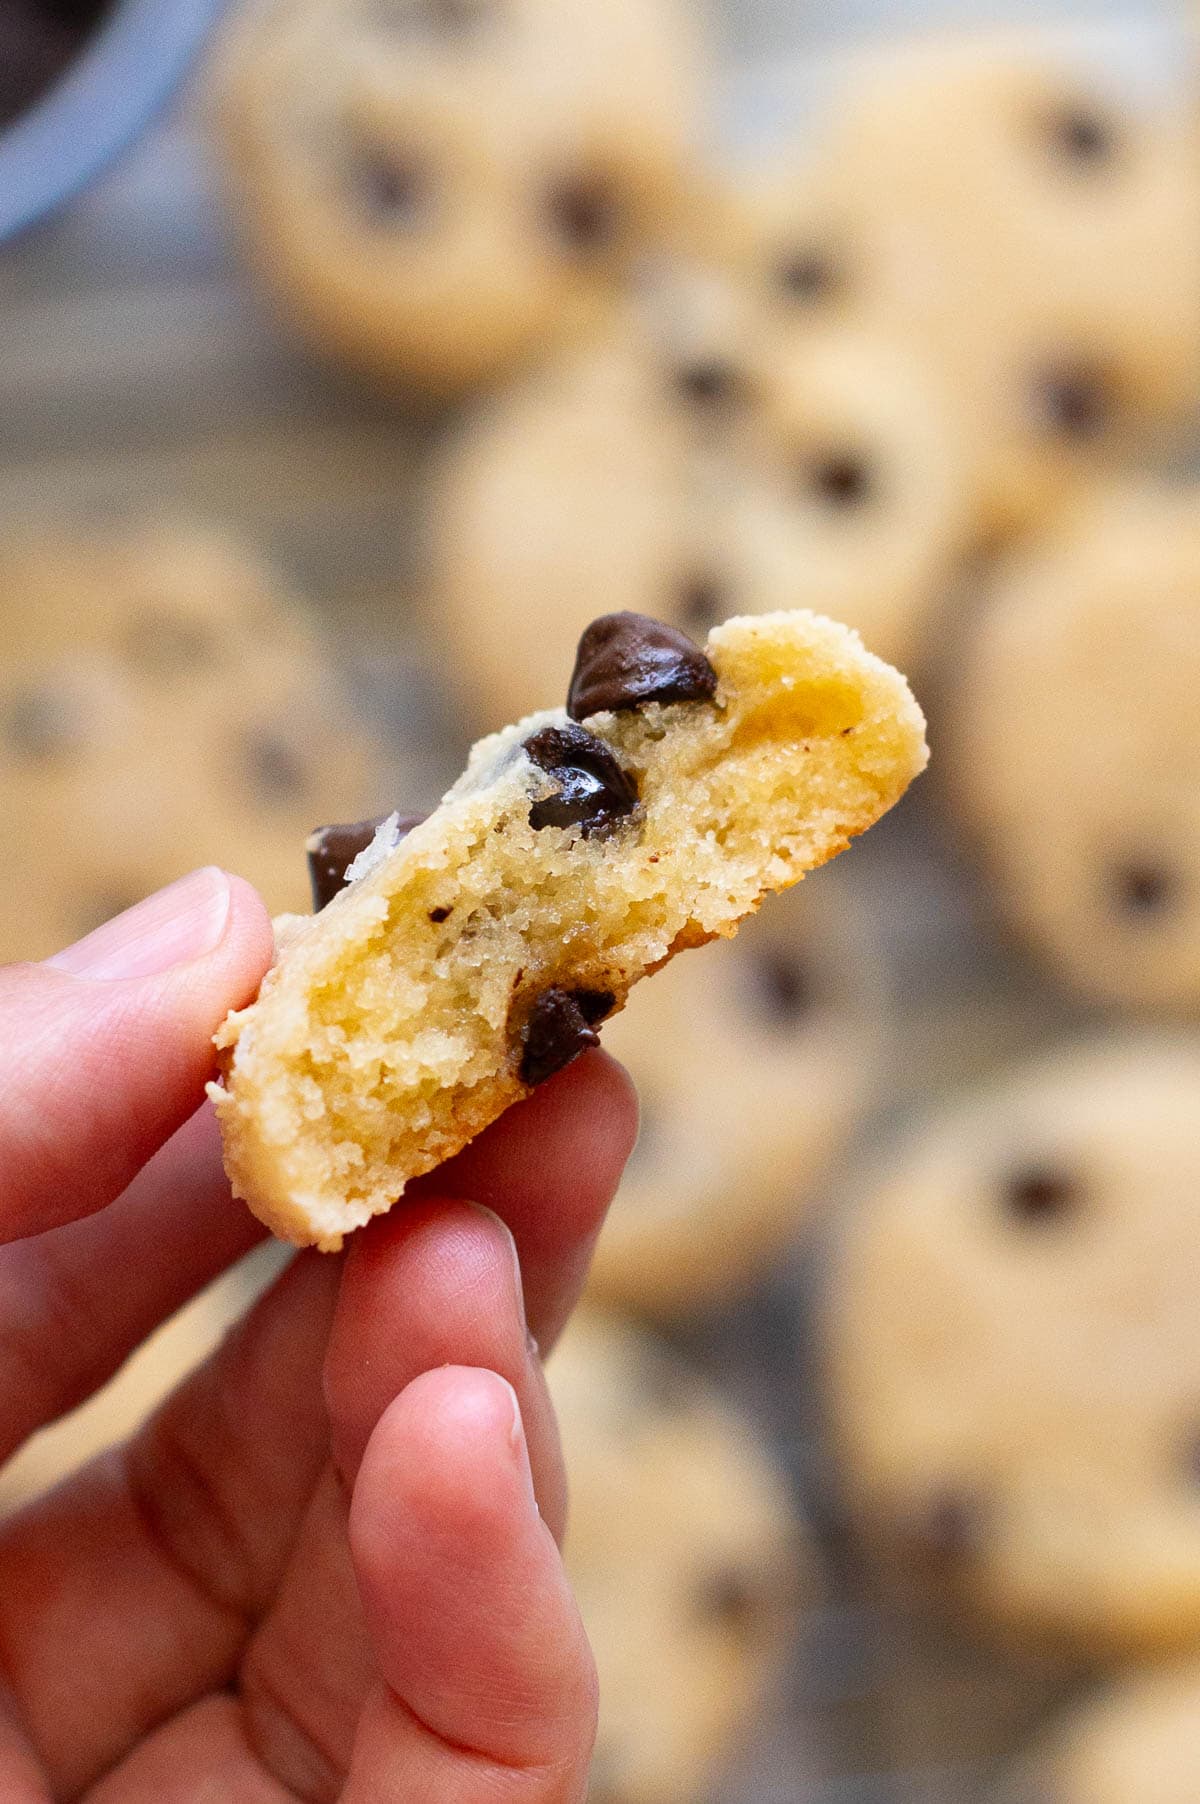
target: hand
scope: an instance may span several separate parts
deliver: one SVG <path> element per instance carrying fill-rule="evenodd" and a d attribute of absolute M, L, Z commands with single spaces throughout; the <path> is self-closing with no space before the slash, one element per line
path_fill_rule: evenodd
<path fill-rule="evenodd" d="M 575 1303 L 598 1226 L 634 1137 L 636 1105 L 620 1068 L 596 1052 L 561 1073 L 334 1257 L 302 1253 L 220 1348 L 132 1439 L 0 1525 L 0 1796 L 6 1804 L 283 1804 L 293 1799 L 369 1804 L 559 1804 L 583 1798 L 594 1720 L 594 1669 L 556 1547 L 564 1516 L 564 1483 L 553 1418 L 531 1332 L 547 1348 Z M 91 1395 L 153 1327 L 248 1249 L 263 1232 L 227 1190 L 211 1113 L 198 1108 L 218 1021 L 253 994 L 271 955 L 271 927 L 255 894 L 239 880 L 205 870 L 153 898 L 46 964 L 0 970 L 0 1025 L 7 1050 L 0 1120 L 0 1464 L 35 1430 Z"/>

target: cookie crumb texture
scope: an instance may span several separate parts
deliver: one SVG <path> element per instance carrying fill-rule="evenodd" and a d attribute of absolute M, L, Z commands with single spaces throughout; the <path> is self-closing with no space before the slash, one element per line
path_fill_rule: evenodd
<path fill-rule="evenodd" d="M 846 629 L 809 613 L 733 619 L 711 633 L 705 650 L 719 680 L 715 701 L 660 703 L 571 723 L 563 710 L 537 715 L 480 742 L 440 808 L 373 873 L 338 896 L 314 922 L 289 931 L 287 948 L 252 1007 L 231 1016 L 220 1031 L 223 1083 L 212 1087 L 234 1190 L 281 1237 L 327 1249 L 398 1199 L 407 1181 L 453 1154 L 532 1087 L 521 1076 L 529 1027 L 552 988 L 580 998 L 581 1031 L 591 1035 L 595 996 L 620 1009 L 632 984 L 678 951 L 735 932 L 741 917 L 839 852 L 892 805 L 926 761 L 922 716 L 903 679 Z M 562 768 L 548 768 L 551 744 L 562 749 Z M 636 793 L 613 785 L 614 765 Z"/>

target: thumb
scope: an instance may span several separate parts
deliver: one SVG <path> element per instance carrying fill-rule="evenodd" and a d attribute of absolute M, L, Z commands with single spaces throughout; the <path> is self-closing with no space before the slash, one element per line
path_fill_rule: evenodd
<path fill-rule="evenodd" d="M 261 900 L 244 881 L 211 866 L 193 873 L 147 899 L 43 964 L 0 967 L 0 1035 L 8 1049 L 8 1074 L 0 1090 L 0 1242 L 36 1233 L 99 1209 L 116 1197 L 155 1151 L 198 1106 L 213 1065 L 212 1035 L 228 1010 L 251 999 L 273 952 L 270 922 Z"/>

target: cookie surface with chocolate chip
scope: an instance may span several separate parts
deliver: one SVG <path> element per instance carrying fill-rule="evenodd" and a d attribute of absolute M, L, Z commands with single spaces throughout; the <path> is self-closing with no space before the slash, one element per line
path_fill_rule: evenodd
<path fill-rule="evenodd" d="M 617 646 L 609 700 L 628 682 L 636 702 L 573 722 L 564 709 L 527 718 L 475 746 L 464 774 L 431 817 L 378 857 L 306 927 L 296 928 L 256 1002 L 220 1030 L 222 1084 L 214 1090 L 233 1185 L 268 1225 L 287 1238 L 328 1247 L 397 1200 L 408 1180 L 450 1156 L 538 1081 L 590 1043 L 599 1019 L 621 1008 L 633 983 L 680 950 L 735 933 L 740 919 L 839 851 L 892 805 L 926 761 L 922 718 L 903 680 L 845 629 L 807 613 L 728 620 L 699 652 L 712 672 L 712 695 L 686 700 L 647 700 Z M 609 679 L 594 660 L 590 680 Z"/>
<path fill-rule="evenodd" d="M 637 991 L 603 1034 L 604 1045 L 628 1068 L 640 1096 L 641 1132 L 595 1250 L 589 1283 L 593 1296 L 659 1318 L 679 1318 L 737 1297 L 797 1239 L 869 1095 L 877 1070 L 884 1014 L 877 956 L 848 886 L 832 871 L 772 902 L 732 943 L 713 946 L 701 958 L 678 960 Z"/>
<path fill-rule="evenodd" d="M 748 1731 L 785 1659 L 799 1607 L 815 1588 L 810 1551 L 784 1482 L 752 1425 L 668 1347 L 616 1316 L 585 1307 L 573 1320 L 547 1364 L 547 1380 L 559 1420 L 573 1498 L 565 1559 L 598 1666 L 600 1717 L 589 1795 L 598 1804 L 666 1804 L 707 1796 L 722 1760 Z"/>
<path fill-rule="evenodd" d="M 997 574 L 971 624 L 952 698 L 948 792 L 989 879 L 998 912 L 1075 987 L 1100 1000 L 1171 1012 L 1194 1011 L 1200 1001 L 1200 565 L 1200 488 L 1129 481 L 1107 484 L 1029 549 L 1011 556 Z"/>
<path fill-rule="evenodd" d="M 314 820 L 369 809 L 406 786 L 396 758 L 364 725 L 317 623 L 276 572 L 250 547 L 216 527 L 183 521 L 91 523 L 46 518 L 7 528 L 0 543 L 0 584 L 5 598 L 4 657 L 0 680 L 0 814 L 5 824 L 5 857 L 0 863 L 0 960 L 47 956 L 195 865 L 217 862 L 249 879 L 274 911 L 304 907 L 307 888 L 297 846 Z"/>
<path fill-rule="evenodd" d="M 1018 1067 L 889 1154 L 883 1180 L 848 1205 L 840 1230 L 823 1315 L 829 1414 L 842 1465 L 842 1491 L 866 1538 L 902 1584 L 944 1595 L 1008 1636 L 1086 1657 L 1159 1656 L 1200 1638 L 1200 1320 L 1195 1301 L 1200 1274 L 1200 1109 L 1200 1036 L 1129 1035 L 1080 1046 Z"/>
<path fill-rule="evenodd" d="M 678 205 L 704 61 L 691 9 L 673 0 L 477 0 L 465 6 L 429 0 L 259 0 L 232 23 L 219 71 L 218 145 L 247 256 L 285 315 L 321 348 L 388 384 L 447 394 L 494 380 L 605 313 L 647 239 L 659 233 Z"/>

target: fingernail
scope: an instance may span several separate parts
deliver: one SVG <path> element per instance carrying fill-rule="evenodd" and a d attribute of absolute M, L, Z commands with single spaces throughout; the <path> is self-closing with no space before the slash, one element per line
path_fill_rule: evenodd
<path fill-rule="evenodd" d="M 515 1293 L 520 1322 L 523 1331 L 527 1333 L 523 1285 L 523 1275 L 521 1269 L 519 1255 L 513 1234 L 506 1223 L 494 1211 L 479 1203 L 469 1200 L 469 1206 L 499 1229 L 505 1241 L 511 1258 Z"/>
<path fill-rule="evenodd" d="M 217 867 L 204 867 L 152 895 L 45 962 L 53 968 L 93 980 L 118 980 L 151 976 L 194 961 L 215 950 L 224 933 L 230 912 L 231 892 L 226 874 Z"/>
<path fill-rule="evenodd" d="M 529 1501 L 535 1515 L 540 1515 L 536 1498 L 520 1406 L 516 1391 L 508 1381 L 496 1374 L 509 1393 L 513 1415 L 510 1437 L 510 1443 L 525 1484 Z"/>

